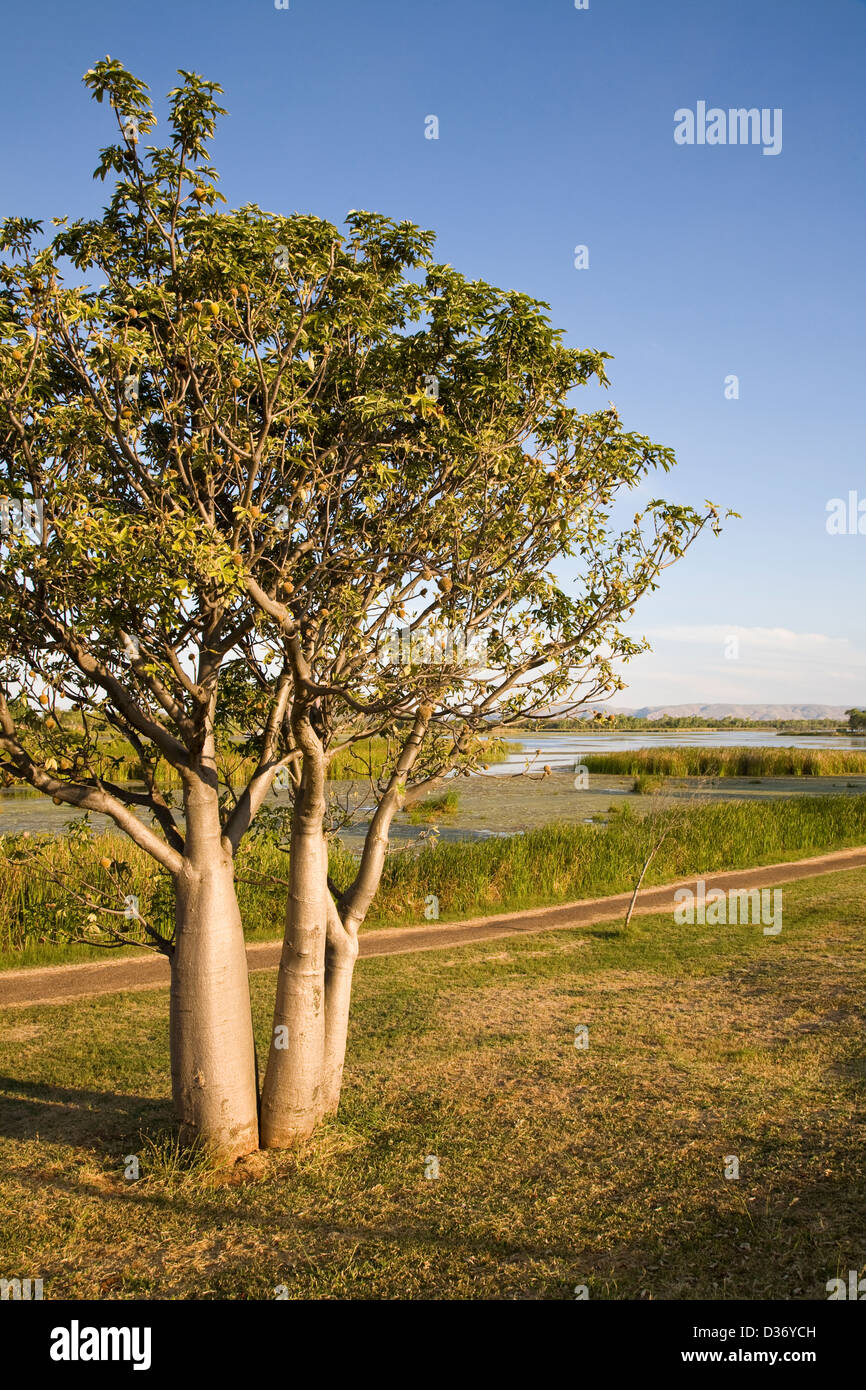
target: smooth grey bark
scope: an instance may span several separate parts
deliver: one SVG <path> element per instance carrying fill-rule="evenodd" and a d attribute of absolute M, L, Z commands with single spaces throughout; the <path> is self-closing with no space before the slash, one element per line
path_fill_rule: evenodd
<path fill-rule="evenodd" d="M 277 981 L 275 1005 L 261 1104 L 261 1142 L 263 1147 L 290 1147 L 311 1134 L 322 1114 L 322 1088 L 325 1039 L 325 958 L 329 896 L 327 880 L 327 844 L 323 826 L 326 807 L 324 754 L 306 713 L 297 715 L 293 727 L 305 754 L 293 812 L 290 845 L 289 889 L 284 939 Z"/>
<path fill-rule="evenodd" d="M 337 1113 L 341 1092 L 346 1049 L 354 967 L 359 951 L 357 926 L 342 923 L 334 903 L 330 899 L 328 914 L 325 971 L 325 1032 L 320 1109 L 323 1116 Z"/>
<path fill-rule="evenodd" d="M 257 1088 L 248 971 L 241 918 L 235 891 L 232 855 L 221 842 L 216 793 L 200 785 L 188 788 L 185 800 L 187 831 L 183 869 L 175 876 L 176 931 L 171 973 L 170 1014 L 172 1090 L 183 1141 L 200 1140 L 208 1149 L 228 1159 L 242 1156 L 258 1148 Z"/>
<path fill-rule="evenodd" d="M 354 967 L 358 954 L 358 934 L 379 884 L 387 852 L 389 828 L 404 795 L 405 779 L 416 758 L 430 718 L 429 708 L 420 711 L 389 785 L 372 819 L 355 882 L 336 904 L 328 883 L 327 843 L 324 832 L 326 768 L 323 747 L 306 717 L 297 718 L 294 731 L 304 756 L 292 821 L 290 881 L 286 928 L 277 985 L 275 1011 L 261 1105 L 261 1147 L 290 1147 L 308 1137 L 322 1118 L 337 1111 L 342 1085 Z"/>
<path fill-rule="evenodd" d="M 322 1112 L 322 1074 L 325 1040 L 325 955 L 327 924 L 327 847 L 322 830 L 296 828 L 291 837 L 290 889 L 285 934 L 277 981 L 275 1007 L 261 1103 L 261 1141 L 263 1147 L 289 1147 L 311 1134 Z"/>

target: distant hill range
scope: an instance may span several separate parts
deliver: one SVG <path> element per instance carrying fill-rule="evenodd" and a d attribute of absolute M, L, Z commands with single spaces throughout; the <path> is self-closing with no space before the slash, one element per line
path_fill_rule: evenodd
<path fill-rule="evenodd" d="M 651 720 L 665 717 L 701 717 L 709 719 L 738 718 L 754 721 L 833 719 L 844 723 L 846 709 L 851 706 L 814 704 L 720 704 L 688 704 L 633 708 L 609 705 L 596 707 L 610 713 L 627 715 Z M 582 717 L 591 718 L 595 706 L 574 712 Z"/>

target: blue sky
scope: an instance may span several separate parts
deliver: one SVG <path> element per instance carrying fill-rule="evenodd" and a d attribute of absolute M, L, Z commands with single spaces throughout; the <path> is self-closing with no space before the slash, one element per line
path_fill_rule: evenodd
<path fill-rule="evenodd" d="M 865 0 L 591 0 L 586 11 L 567 0 L 297 0 L 278 11 L 271 0 L 153 0 L 146 6 L 48 0 L 36 7 L 5 6 L 0 212 L 44 217 L 92 213 L 104 192 L 90 177 L 98 147 L 111 139 L 108 111 L 91 101 L 79 79 L 95 60 L 109 53 L 149 82 L 158 110 L 178 67 L 194 69 L 224 86 L 229 114 L 220 127 L 213 154 L 230 204 L 254 201 L 272 211 L 304 210 L 339 222 L 350 208 L 371 208 L 436 229 L 440 257 L 465 273 L 545 299 L 569 343 L 612 352 L 610 393 L 586 395 L 587 409 L 614 400 L 626 425 L 676 449 L 680 467 L 650 491 L 698 504 L 706 497 L 742 513 L 718 540 L 705 536 L 638 610 L 635 632 L 647 632 L 656 651 L 629 666 L 625 705 L 702 701 L 866 703 L 866 535 L 827 534 L 827 503 L 853 491 L 866 502 L 864 455 L 864 127 L 861 96 L 866 44 Z M 677 145 L 674 112 L 707 107 L 782 109 L 782 150 L 768 157 L 759 145 Z M 589 269 L 574 268 L 575 246 L 589 247 Z M 739 377 L 739 399 L 725 399 L 725 378 Z M 439 139 L 424 138 L 428 115 L 439 117 Z"/>

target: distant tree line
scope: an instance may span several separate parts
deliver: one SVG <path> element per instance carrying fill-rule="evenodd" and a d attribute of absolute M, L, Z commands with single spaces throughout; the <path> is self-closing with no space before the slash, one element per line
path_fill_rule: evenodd
<path fill-rule="evenodd" d="M 622 714 L 606 714 L 599 712 L 595 718 L 566 717 L 533 721 L 531 727 L 538 730 L 595 732 L 626 731 L 659 731 L 678 729 L 750 730 L 755 729 L 766 731 L 769 727 L 781 732 L 834 732 L 838 727 L 838 721 L 833 719 L 797 720 L 793 719 L 753 720 L 738 717 L 676 716 L 665 715 L 655 718 L 642 717 Z M 853 714 L 859 716 L 861 723 L 855 727 L 866 729 L 866 711 L 846 711 L 849 717 Z"/>

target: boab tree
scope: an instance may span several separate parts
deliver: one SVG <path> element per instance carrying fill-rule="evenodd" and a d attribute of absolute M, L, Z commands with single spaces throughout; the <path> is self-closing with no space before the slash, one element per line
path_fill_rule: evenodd
<path fill-rule="evenodd" d="M 7 526 L 0 551 L 1 767 L 59 802 L 107 815 L 171 876 L 176 906 L 172 937 L 155 943 L 170 956 L 173 1097 L 184 1129 L 227 1155 L 295 1143 L 338 1106 L 357 936 L 378 887 L 395 812 L 449 773 L 467 773 L 483 761 L 489 726 L 602 697 L 620 685 L 612 664 L 641 648 L 621 631 L 637 600 L 717 514 L 655 500 L 622 531 L 611 526 L 611 504 L 673 455 L 623 428 L 613 408 L 581 415 L 569 401 L 574 387 L 605 378 L 605 353 L 567 349 L 536 300 L 465 278 L 433 260 L 431 233 L 366 212 L 349 213 L 344 231 L 311 216 L 223 209 L 208 154 L 221 88 L 187 72 L 169 96 L 169 145 L 141 148 L 155 122 L 145 84 L 107 58 L 84 77 L 95 97 L 115 108 L 118 140 L 103 151 L 96 174 L 115 180 L 101 219 L 56 224 L 50 240 L 28 219 L 5 222 L 0 309 L 0 453 L 12 516 L 39 515 L 36 526 Z M 291 822 L 285 934 L 270 1046 L 259 1103 L 242 926 L 235 890 L 235 856 L 278 775 L 289 783 Z M 366 768 L 375 805 L 356 872 L 340 885 L 328 877 L 328 768 L 348 748 Z M 242 726 L 255 768 L 243 787 L 224 785 L 217 756 L 218 730 Z M 100 760 L 100 727 L 123 739 L 143 770 L 139 784 L 108 777 Z M 553 575 L 555 561 L 575 571 L 571 590 Z M 164 785 L 167 768 L 181 786 L 177 806 Z"/>

